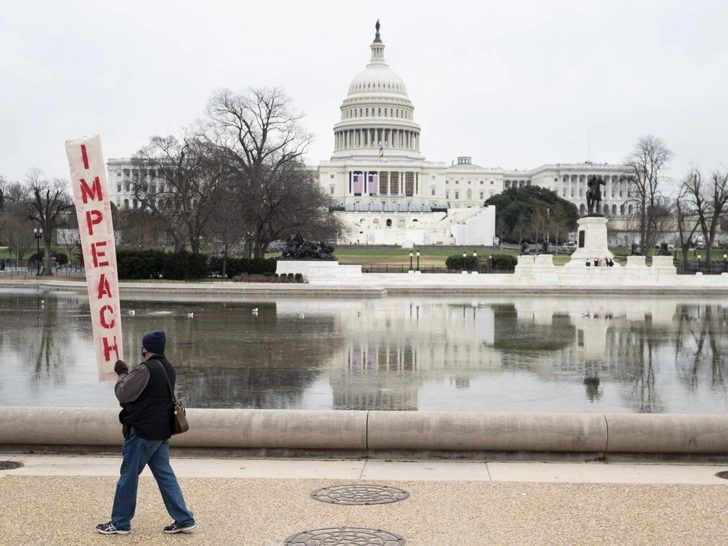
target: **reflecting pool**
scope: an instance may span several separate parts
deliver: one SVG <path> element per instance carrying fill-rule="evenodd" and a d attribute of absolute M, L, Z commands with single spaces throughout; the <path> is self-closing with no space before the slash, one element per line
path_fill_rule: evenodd
<path fill-rule="evenodd" d="M 372 409 L 385 410 L 724 413 L 728 407 L 726 376 L 728 297 L 699 301 L 694 298 L 529 296 L 525 297 L 411 297 L 381 298 L 261 298 L 247 301 L 215 302 L 200 300 L 165 302 L 123 299 L 124 353 L 129 364 L 140 361 L 140 340 L 147 331 L 164 328 L 168 335 L 168 356 L 178 369 L 178 391 L 188 407 L 308 409 Z M 88 301 L 85 294 L 0 289 L 0 405 L 115 407 L 112 383 L 97 383 Z"/>

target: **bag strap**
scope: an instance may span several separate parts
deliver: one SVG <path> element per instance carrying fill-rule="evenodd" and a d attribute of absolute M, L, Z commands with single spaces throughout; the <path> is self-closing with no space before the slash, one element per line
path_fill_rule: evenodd
<path fill-rule="evenodd" d="M 159 364 L 164 374 L 167 381 L 170 392 L 172 396 L 173 401 L 176 405 L 177 401 L 174 392 L 166 370 L 164 365 L 160 361 L 156 360 L 153 361 L 155 361 Z"/>

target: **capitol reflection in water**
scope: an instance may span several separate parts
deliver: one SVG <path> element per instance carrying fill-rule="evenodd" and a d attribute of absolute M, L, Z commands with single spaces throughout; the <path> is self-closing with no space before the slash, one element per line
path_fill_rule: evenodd
<path fill-rule="evenodd" d="M 125 359 L 138 363 L 141 337 L 151 329 L 165 329 L 169 335 L 168 355 L 178 368 L 178 390 L 189 407 L 413 410 L 722 413 L 728 408 L 725 378 L 728 343 L 726 337 L 728 300 L 697 301 L 688 298 L 604 297 L 502 297 L 444 298 L 419 296 L 376 299 L 277 298 L 222 303 L 205 301 L 174 302 L 122 301 L 122 309 L 136 311 L 123 317 Z M 88 304 L 84 294 L 0 291 L 0 405 L 115 407 L 112 383 L 97 383 Z"/>

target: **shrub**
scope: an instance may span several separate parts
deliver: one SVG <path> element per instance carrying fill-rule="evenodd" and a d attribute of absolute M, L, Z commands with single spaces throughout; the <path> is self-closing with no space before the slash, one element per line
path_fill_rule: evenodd
<path fill-rule="evenodd" d="M 68 263 L 68 257 L 65 253 L 61 252 L 60 252 L 55 255 L 56 259 L 57 265 L 62 266 Z"/>
<path fill-rule="evenodd" d="M 206 255 L 187 252 L 170 253 L 159 250 L 117 250 L 117 262 L 119 279 L 139 279 L 162 278 L 173 280 L 184 280 L 199 279 L 207 277 L 209 273 Z"/>
<path fill-rule="evenodd" d="M 275 273 L 277 265 L 277 258 L 232 258 L 228 257 L 226 265 L 226 276 L 229 278 L 245 273 L 250 274 L 263 274 L 267 272 Z M 218 256 L 214 256 L 209 259 L 209 269 L 210 273 L 216 273 L 222 276 L 222 266 L 223 258 Z"/>
<path fill-rule="evenodd" d="M 295 279 L 298 283 L 302 283 L 303 281 L 303 277 L 301 273 L 296 273 L 295 275 Z"/>
<path fill-rule="evenodd" d="M 518 259 L 515 255 L 497 255 L 492 257 L 492 267 L 495 269 L 513 269 L 517 265 Z"/>
<path fill-rule="evenodd" d="M 463 269 L 463 265 L 465 261 L 465 268 L 470 269 L 474 267 L 475 261 L 472 255 L 467 256 L 464 261 L 462 254 L 450 255 L 446 260 L 446 265 L 447 269 L 454 269 L 456 270 Z"/>

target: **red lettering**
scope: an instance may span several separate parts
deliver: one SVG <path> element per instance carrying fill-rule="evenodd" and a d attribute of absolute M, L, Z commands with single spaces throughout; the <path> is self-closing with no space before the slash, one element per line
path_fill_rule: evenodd
<path fill-rule="evenodd" d="M 92 243 L 91 246 L 92 255 L 94 267 L 100 267 L 109 265 L 109 261 L 100 262 L 99 259 L 105 257 L 106 255 L 104 251 L 98 247 L 106 246 L 106 241 L 102 241 L 100 242 Z"/>
<path fill-rule="evenodd" d="M 116 360 L 120 359 L 119 358 L 118 346 L 116 341 L 116 337 L 114 335 L 113 340 L 113 345 L 109 345 L 108 338 L 102 338 L 104 349 L 104 357 L 106 362 L 110 361 L 110 354 L 113 350 L 116 354 Z"/>
<path fill-rule="evenodd" d="M 96 210 L 86 211 L 86 218 L 90 237 L 93 235 L 93 225 L 99 224 L 103 219 L 103 215 L 101 211 Z"/>
<path fill-rule="evenodd" d="M 114 314 L 112 307 L 108 305 L 104 305 L 100 310 L 100 319 L 101 325 L 105 328 L 110 329 L 114 327 L 115 322 L 112 316 L 110 322 L 106 322 L 106 314 L 108 311 L 112 315 Z"/>
<path fill-rule="evenodd" d="M 87 152 L 86 147 L 86 145 L 81 145 L 82 158 L 84 166 L 84 169 L 88 170 L 89 168 L 89 164 Z"/>
<path fill-rule="evenodd" d="M 98 289 L 98 299 L 102 299 L 106 295 L 113 298 L 111 291 L 109 283 L 107 279 L 103 273 L 102 273 L 99 280 Z"/>
<path fill-rule="evenodd" d="M 103 197 L 99 178 L 95 177 L 91 187 L 90 188 L 84 179 L 80 179 L 80 186 L 82 195 L 83 203 L 86 204 L 89 198 L 93 200 L 102 201 Z"/>

